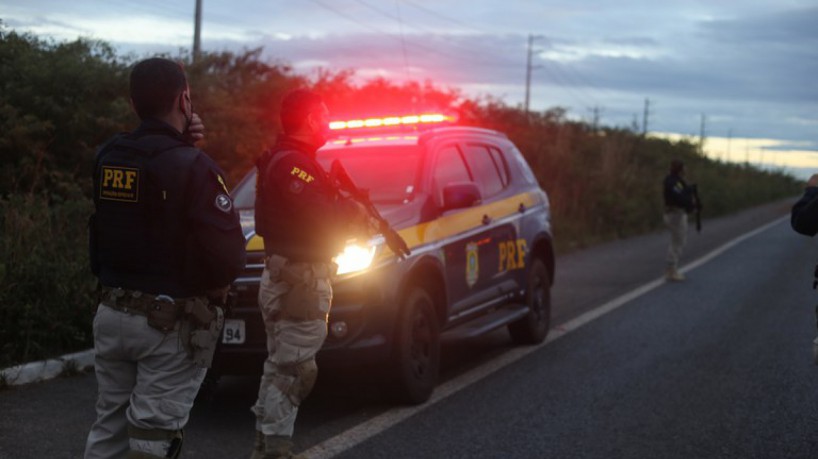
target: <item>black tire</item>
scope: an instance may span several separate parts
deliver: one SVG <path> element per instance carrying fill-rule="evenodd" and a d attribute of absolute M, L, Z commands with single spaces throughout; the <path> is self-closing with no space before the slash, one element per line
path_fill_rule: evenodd
<path fill-rule="evenodd" d="M 534 258 L 528 274 L 526 294 L 526 302 L 529 308 L 529 313 L 524 317 L 508 325 L 508 329 L 514 344 L 539 344 L 546 338 L 550 328 L 551 305 L 550 290 L 550 280 L 548 270 L 542 260 Z"/>
<path fill-rule="evenodd" d="M 440 332 L 431 295 L 424 288 L 416 287 L 410 290 L 402 303 L 397 326 L 390 375 L 392 396 L 400 403 L 419 404 L 428 400 L 436 386 L 440 363 Z"/>

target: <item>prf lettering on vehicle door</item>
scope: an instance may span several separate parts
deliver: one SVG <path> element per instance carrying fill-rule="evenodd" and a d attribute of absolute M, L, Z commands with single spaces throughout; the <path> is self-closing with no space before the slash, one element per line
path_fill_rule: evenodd
<path fill-rule="evenodd" d="M 130 202 L 138 202 L 139 194 L 138 186 L 139 184 L 139 169 L 133 168 L 110 166 L 103 166 L 101 170 L 100 193 L 100 199 Z"/>
<path fill-rule="evenodd" d="M 522 269 L 525 267 L 525 263 L 524 259 L 527 248 L 527 243 L 525 239 L 517 239 L 515 240 L 501 241 L 499 244 L 499 271 L 501 272 L 509 270 Z"/>

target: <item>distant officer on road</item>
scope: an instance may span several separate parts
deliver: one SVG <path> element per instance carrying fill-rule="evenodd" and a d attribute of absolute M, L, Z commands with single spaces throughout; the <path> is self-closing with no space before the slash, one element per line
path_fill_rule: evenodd
<path fill-rule="evenodd" d="M 256 416 L 256 438 L 251 458 L 293 458 L 291 437 L 299 405 L 312 389 L 317 377 L 315 357 L 327 336 L 327 322 L 332 296 L 330 281 L 337 267 L 330 260 L 343 249 L 345 241 L 355 229 L 366 225 L 364 209 L 352 200 L 340 198 L 328 176 L 316 160 L 316 151 L 325 144 L 328 131 L 328 110 L 321 97 L 307 90 L 299 89 L 288 93 L 282 101 L 280 117 L 284 131 L 273 148 L 262 155 L 257 162 L 258 174 L 256 196 L 256 231 L 263 238 L 266 256 L 259 292 L 259 303 L 267 335 L 268 356 L 265 362 L 257 400 L 252 409 Z"/>
<path fill-rule="evenodd" d="M 667 281 L 682 281 L 686 278 L 678 271 L 678 267 L 681 254 L 686 243 L 688 223 L 688 213 L 694 211 L 698 205 L 695 198 L 696 192 L 695 185 L 688 185 L 684 179 L 685 173 L 685 167 L 683 162 L 679 160 L 672 160 L 670 170 L 663 183 L 663 196 L 665 205 L 664 222 L 670 233 L 670 242 L 667 253 L 667 263 L 665 277 Z"/>
<path fill-rule="evenodd" d="M 103 289 L 93 325 L 96 357 L 95 368 L 98 386 L 97 417 L 87 439 L 85 458 L 179 458 L 184 432 L 193 402 L 211 359 L 223 322 L 223 313 L 216 305 L 223 301 L 228 286 L 244 266 L 244 238 L 221 172 L 214 162 L 190 141 L 202 137 L 203 127 L 193 112 L 185 73 L 178 63 L 156 57 L 136 63 L 130 75 L 131 102 L 142 123 L 134 132 L 116 136 L 99 150 L 93 175 L 95 211 L 89 224 L 91 266 Z"/>

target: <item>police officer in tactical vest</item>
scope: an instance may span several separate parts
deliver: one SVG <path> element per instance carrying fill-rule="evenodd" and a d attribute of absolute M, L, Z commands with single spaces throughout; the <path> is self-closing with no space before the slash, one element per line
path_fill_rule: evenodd
<path fill-rule="evenodd" d="M 667 265 L 665 275 L 666 280 L 678 282 L 685 279 L 684 275 L 677 270 L 681 254 L 686 242 L 688 226 L 688 213 L 693 211 L 698 207 L 695 185 L 689 185 L 685 180 L 685 170 L 684 163 L 680 160 L 672 160 L 669 172 L 663 182 L 663 197 L 665 205 L 664 222 L 670 234 L 670 241 L 667 253 Z"/>
<path fill-rule="evenodd" d="M 263 237 L 266 255 L 259 293 L 259 303 L 267 334 L 268 357 L 265 362 L 257 400 L 252 409 L 256 416 L 256 437 L 252 458 L 293 458 L 291 438 L 298 407 L 311 390 L 317 377 L 315 358 L 327 335 L 327 321 L 332 295 L 330 280 L 337 268 L 330 260 L 343 249 L 345 241 L 356 229 L 366 225 L 365 211 L 361 205 L 339 196 L 326 173 L 316 160 L 316 151 L 325 144 L 328 127 L 328 110 L 319 95 L 299 88 L 286 95 L 282 103 L 280 116 L 284 131 L 273 148 L 261 155 L 257 163 L 258 172 L 255 213 L 257 233 Z"/>
<path fill-rule="evenodd" d="M 97 419 L 88 435 L 85 458 L 179 458 L 183 434 L 194 399 L 210 362 L 224 321 L 220 306 L 229 285 L 244 266 L 244 236 L 220 169 L 205 153 L 193 146 L 191 139 L 201 138 L 202 126 L 193 112 L 187 79 L 181 66 L 167 59 L 153 58 L 136 63 L 130 77 L 131 102 L 142 123 L 134 132 L 116 136 L 99 150 L 93 175 L 95 212 L 90 221 L 90 250 L 92 269 L 103 287 L 93 326 L 96 356 L 95 367 L 98 386 Z M 198 131 L 191 135 L 191 123 Z"/>

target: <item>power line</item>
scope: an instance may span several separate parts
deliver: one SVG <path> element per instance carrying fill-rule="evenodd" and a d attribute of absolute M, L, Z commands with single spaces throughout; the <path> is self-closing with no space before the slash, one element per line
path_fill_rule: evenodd
<path fill-rule="evenodd" d="M 480 66 L 507 68 L 495 62 L 480 61 L 464 58 L 463 56 L 455 55 L 440 50 L 406 40 L 406 44 L 436 54 L 463 62 Z M 396 37 L 392 34 L 381 29 L 362 22 L 351 16 L 318 0 L 310 0 L 315 4 L 360 26 L 390 38 L 400 40 L 400 38 Z"/>
<path fill-rule="evenodd" d="M 550 66 L 545 69 L 555 83 L 563 88 L 581 105 L 589 106 L 594 104 L 587 101 L 593 101 L 594 97 L 584 94 L 579 88 L 581 84 L 577 84 L 572 78 L 562 73 L 561 69 L 557 65 L 553 65 L 553 71 Z M 530 104 L 531 71 L 535 68 L 545 67 L 532 65 L 532 55 L 533 53 L 531 36 L 529 36 L 526 70 L 525 105 L 527 114 Z M 356 0 L 356 2 L 388 18 L 399 21 L 403 24 L 400 18 L 363 0 Z M 438 54 L 466 62 L 470 62 L 460 56 L 454 55 L 420 45 L 415 44 L 414 46 L 424 48 Z M 499 61 L 495 64 L 490 65 L 499 67 L 504 66 L 513 67 L 517 65 L 516 63 Z M 424 32 L 430 32 L 431 30 L 421 26 L 406 24 L 412 28 Z M 434 12 L 426 8 L 417 5 L 410 2 L 410 4 L 430 13 L 434 14 Z M 449 44 L 465 49 L 466 48 L 459 45 L 456 41 L 446 40 Z M 473 48 L 468 48 L 467 51 L 473 52 Z M 447 18 L 444 16 L 437 14 L 437 16 Z M 536 38 L 545 38 L 538 35 Z M 402 45 L 405 46 L 405 39 Z"/>
<path fill-rule="evenodd" d="M 446 21 L 460 25 L 468 29 L 482 33 L 490 33 L 488 30 L 476 28 L 471 25 L 454 18 L 444 15 L 436 11 L 420 5 L 412 1 L 408 0 L 402 0 L 406 3 L 433 16 L 437 17 Z"/>
<path fill-rule="evenodd" d="M 401 24 L 427 35 L 432 34 L 437 37 L 442 38 L 450 44 L 471 53 L 475 52 L 474 48 L 464 46 L 454 40 L 446 39 L 446 35 L 441 35 L 436 31 L 432 29 L 417 25 L 409 24 L 402 20 L 400 15 L 396 16 L 363 0 L 356 0 L 356 2 L 384 16 L 397 21 Z M 417 47 L 466 62 L 477 63 L 479 62 L 468 59 L 465 59 L 461 56 L 454 55 L 430 48 L 426 46 L 418 44 L 413 45 Z M 479 61 L 480 65 L 485 64 L 501 66 L 504 65 L 511 66 L 517 64 L 507 61 L 498 60 L 493 62 Z"/>

